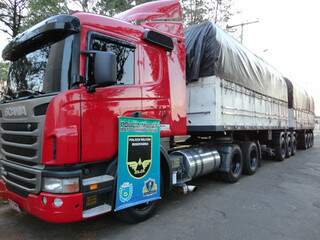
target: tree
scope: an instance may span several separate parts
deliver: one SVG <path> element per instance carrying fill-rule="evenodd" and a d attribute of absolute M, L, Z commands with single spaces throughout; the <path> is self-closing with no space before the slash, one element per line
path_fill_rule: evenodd
<path fill-rule="evenodd" d="M 207 20 L 211 20 L 221 27 L 225 29 L 228 21 L 233 14 L 232 9 L 232 4 L 233 0 L 182 0 L 182 4 L 184 12 L 185 25 L 188 26 L 202 22 Z"/>
<path fill-rule="evenodd" d="M 8 69 L 9 65 L 7 62 L 0 61 L 0 98 L 2 97 L 4 90 L 6 86 L 6 82 L 8 73 Z"/>
<path fill-rule="evenodd" d="M 28 14 L 24 21 L 23 28 L 26 29 L 51 16 L 61 14 L 68 14 L 69 12 L 67 1 L 63 0 L 29 0 L 27 6 Z"/>
<path fill-rule="evenodd" d="M 103 15 L 112 16 L 118 13 L 122 12 L 131 8 L 137 5 L 139 5 L 143 3 L 149 2 L 152 0 L 101 0 L 97 2 L 97 6 L 95 10 L 101 14 Z"/>
<path fill-rule="evenodd" d="M 0 61 L 0 80 L 1 82 L 6 80 L 7 79 L 8 71 L 9 64 L 8 62 Z"/>
<path fill-rule="evenodd" d="M 97 12 L 96 7 L 98 0 L 70 0 L 66 2 L 69 4 L 67 4 L 72 10 L 71 4 L 79 6 L 81 11 L 88 12 Z"/>
<path fill-rule="evenodd" d="M 27 2 L 27 0 L 1 0 L 0 5 L 0 22 L 4 23 L 5 28 L 0 30 L 8 35 L 13 38 L 14 37 L 20 32 L 22 23 L 25 16 L 25 10 Z"/>

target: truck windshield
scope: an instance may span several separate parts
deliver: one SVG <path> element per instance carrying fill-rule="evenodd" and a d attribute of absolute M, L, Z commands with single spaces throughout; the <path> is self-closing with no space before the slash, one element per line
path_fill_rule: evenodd
<path fill-rule="evenodd" d="M 39 95 L 57 92 L 68 89 L 72 77 L 74 73 L 74 68 L 72 71 L 72 66 L 74 65 L 73 61 L 77 61 L 77 59 L 73 59 L 74 54 L 73 54 L 76 35 L 71 35 L 66 38 L 50 45 L 43 46 L 17 59 L 10 64 L 6 92 L 5 91 L 6 98 L 15 99 L 22 97 Z"/>

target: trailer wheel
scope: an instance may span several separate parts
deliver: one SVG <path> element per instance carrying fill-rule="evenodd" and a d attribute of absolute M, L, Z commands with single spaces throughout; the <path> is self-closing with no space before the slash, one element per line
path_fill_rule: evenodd
<path fill-rule="evenodd" d="M 307 133 L 307 149 L 309 149 L 311 145 L 310 140 L 311 142 L 311 138 L 310 133 Z"/>
<path fill-rule="evenodd" d="M 283 161 L 285 159 L 287 151 L 286 149 L 287 145 L 285 140 L 285 136 L 283 132 L 279 133 L 281 134 L 277 134 L 273 140 L 273 145 L 275 149 L 275 160 L 279 161 Z"/>
<path fill-rule="evenodd" d="M 312 131 L 310 134 L 311 135 L 311 139 L 310 143 L 311 143 L 310 147 L 312 148 L 314 144 L 314 135 Z"/>
<path fill-rule="evenodd" d="M 253 142 L 245 142 L 241 144 L 241 148 L 243 155 L 243 173 L 248 175 L 252 175 L 256 173 L 257 170 L 259 165 L 259 154 L 257 145 Z"/>
<path fill-rule="evenodd" d="M 306 132 L 305 132 L 302 141 L 303 139 L 302 146 L 303 150 L 306 150 L 308 147 L 308 136 Z"/>
<path fill-rule="evenodd" d="M 222 179 L 226 182 L 230 183 L 234 183 L 238 181 L 240 178 L 242 173 L 243 167 L 243 160 L 241 148 L 237 145 L 234 145 L 232 149 L 230 167 L 228 172 L 221 172 Z"/>
<path fill-rule="evenodd" d="M 158 207 L 159 203 L 159 201 L 154 201 L 147 203 L 128 208 L 115 213 L 115 216 L 120 220 L 124 222 L 132 224 L 141 222 L 146 220 L 154 215 Z M 110 175 L 114 176 L 116 180 L 117 170 L 116 172 L 117 166 L 117 161 L 113 161 L 109 166 L 107 170 L 107 174 Z M 162 173 L 160 178 L 161 182 L 161 195 L 163 194 L 163 190 L 164 186 L 162 179 Z M 116 190 L 114 193 L 113 199 L 115 199 Z M 113 185 L 116 186 L 116 183 Z"/>
<path fill-rule="evenodd" d="M 311 148 L 313 144 L 312 141 L 313 143 L 312 137 L 313 139 L 312 134 L 311 132 L 309 133 L 308 134 L 309 139 L 308 144 L 308 148 Z"/>
<path fill-rule="evenodd" d="M 287 146 L 286 157 L 289 158 L 292 154 L 292 137 L 291 133 L 288 133 L 287 136 L 287 141 L 286 139 Z"/>
<path fill-rule="evenodd" d="M 291 153 L 293 157 L 296 153 L 297 145 L 297 143 L 296 138 L 294 134 L 292 134 L 292 148 Z"/>

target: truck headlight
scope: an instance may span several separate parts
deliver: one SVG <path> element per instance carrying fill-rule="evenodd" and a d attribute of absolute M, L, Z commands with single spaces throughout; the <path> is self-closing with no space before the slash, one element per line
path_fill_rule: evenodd
<path fill-rule="evenodd" d="M 44 192 L 55 193 L 72 193 L 79 192 L 79 178 L 69 178 L 65 179 L 51 178 L 44 178 L 43 181 L 43 185 L 42 189 Z"/>

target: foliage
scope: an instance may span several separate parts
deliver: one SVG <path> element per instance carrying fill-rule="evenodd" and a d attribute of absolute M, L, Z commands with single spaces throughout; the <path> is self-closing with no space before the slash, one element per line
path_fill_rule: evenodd
<path fill-rule="evenodd" d="M 26 18 L 25 19 L 23 26 L 23 30 L 28 28 L 45 19 L 51 16 L 61 14 L 68 14 L 69 10 L 67 6 L 67 2 L 63 0 L 29 0 L 27 5 L 28 9 L 28 14 Z"/>
<path fill-rule="evenodd" d="M 97 6 L 95 10 L 99 13 L 104 15 L 111 16 L 129 9 L 133 7 L 134 6 L 139 5 L 143 3 L 149 2 L 152 0 L 101 0 L 97 2 Z"/>
<path fill-rule="evenodd" d="M 184 12 L 185 25 L 188 26 L 192 25 L 208 20 L 214 21 L 218 25 L 225 29 L 228 21 L 233 14 L 232 9 L 232 0 L 182 0 L 182 4 Z"/>
<path fill-rule="evenodd" d="M 0 31 L 1 31 L 7 34 L 11 37 L 15 37 L 20 31 L 20 30 L 23 20 L 25 16 L 25 9 L 27 4 L 27 0 L 1 0 L 0 5 L 0 21 L 5 27 L 4 29 L 0 29 Z"/>
<path fill-rule="evenodd" d="M 7 78 L 9 65 L 8 62 L 0 61 L 0 81 L 5 81 Z"/>

